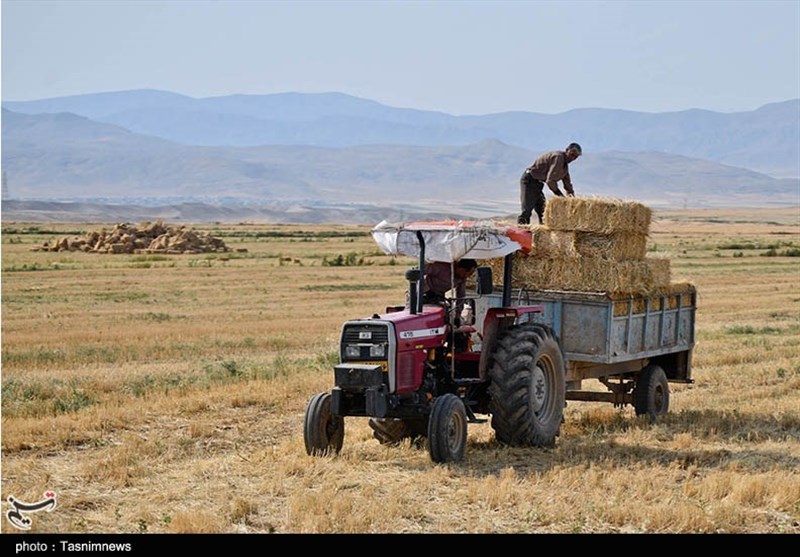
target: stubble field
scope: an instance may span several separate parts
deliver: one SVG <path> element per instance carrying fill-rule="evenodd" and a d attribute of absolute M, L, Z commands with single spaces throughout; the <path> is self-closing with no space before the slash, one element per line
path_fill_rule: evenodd
<path fill-rule="evenodd" d="M 310 396 L 331 389 L 341 323 L 404 301 L 403 271 L 414 262 L 381 255 L 368 233 L 369 226 L 194 225 L 224 240 L 235 252 L 203 255 L 113 255 L 30 251 L 45 241 L 100 229 L 101 225 L 2 223 L 2 497 L 34 502 L 53 489 L 59 504 L 53 512 L 31 514 L 33 532 L 505 533 L 516 532 L 591 533 L 800 533 L 800 208 L 655 212 L 648 251 L 670 255 L 673 280 L 692 281 L 699 289 L 693 385 L 672 385 L 670 414 L 655 424 L 606 403 L 570 402 L 554 449 L 509 448 L 496 443 L 489 423 L 470 425 L 466 458 L 459 464 L 434 465 L 423 448 L 379 446 L 364 419 L 347 418 L 344 448 L 338 456 L 308 457 L 303 447 L 302 416 Z M 4 519 L 3 532 L 15 531 Z"/>

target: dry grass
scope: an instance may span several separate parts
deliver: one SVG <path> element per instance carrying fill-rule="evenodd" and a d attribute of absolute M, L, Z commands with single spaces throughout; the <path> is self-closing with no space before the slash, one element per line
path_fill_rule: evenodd
<path fill-rule="evenodd" d="M 344 450 L 337 457 L 311 458 L 303 450 L 302 417 L 308 398 L 331 388 L 338 333 L 343 320 L 370 314 L 404 298 L 403 270 L 414 263 L 380 255 L 363 227 L 199 226 L 245 252 L 204 256 L 150 256 L 33 252 L 28 249 L 63 232 L 81 234 L 74 225 L 38 230 L 21 222 L 2 224 L 2 496 L 36 501 L 47 488 L 58 492 L 58 509 L 33 515 L 33 532 L 357 532 L 664 532 L 800 533 L 800 257 L 785 255 L 800 247 L 800 213 L 796 210 L 675 212 L 653 216 L 647 257 L 669 256 L 673 280 L 693 283 L 699 292 L 693 385 L 672 385 L 671 413 L 655 425 L 635 417 L 631 408 L 618 409 L 603 403 L 570 403 L 555 449 L 508 448 L 496 443 L 489 424 L 471 424 L 465 461 L 454 465 L 432 465 L 426 451 L 407 445 L 392 449 L 378 445 L 364 419 L 348 418 Z"/>

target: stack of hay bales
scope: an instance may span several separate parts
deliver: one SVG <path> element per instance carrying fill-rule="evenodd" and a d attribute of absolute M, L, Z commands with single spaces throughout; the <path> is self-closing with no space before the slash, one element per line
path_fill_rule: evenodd
<path fill-rule="evenodd" d="M 514 257 L 512 281 L 514 287 L 532 290 L 552 290 L 605 293 L 616 299 L 633 296 L 667 294 L 688 286 L 671 284 L 670 260 L 662 257 L 647 257 L 646 252 L 652 212 L 648 207 L 636 202 L 599 198 L 556 197 L 547 202 L 544 217 L 544 226 L 531 226 L 533 250 L 527 255 L 518 252 Z M 502 260 L 486 262 L 492 268 L 494 276 L 502 276 Z"/>
<path fill-rule="evenodd" d="M 161 220 L 153 223 L 143 223 L 138 226 L 126 223 L 117 224 L 109 232 L 105 228 L 90 233 L 84 237 L 66 237 L 56 241 L 51 246 L 47 241 L 41 246 L 32 248 L 33 251 L 80 251 L 92 253 L 127 254 L 136 253 L 193 254 L 230 251 L 223 241 L 206 233 L 194 231 L 183 226 L 178 227 L 166 226 Z"/>

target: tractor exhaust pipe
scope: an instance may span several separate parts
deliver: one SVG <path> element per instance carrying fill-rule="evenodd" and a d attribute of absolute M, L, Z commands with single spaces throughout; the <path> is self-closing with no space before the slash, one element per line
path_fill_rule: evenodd
<path fill-rule="evenodd" d="M 425 241 L 421 231 L 417 231 L 416 234 L 419 245 L 419 262 L 418 267 L 419 273 L 417 281 L 418 282 L 417 293 L 417 311 L 411 313 L 422 313 L 423 309 L 424 287 L 423 280 L 424 282 L 425 262 Z"/>
<path fill-rule="evenodd" d="M 418 283 L 420 274 L 420 271 L 416 269 L 411 269 L 405 272 L 406 279 L 409 283 L 409 309 L 411 314 L 418 314 L 417 305 L 417 300 L 422 298 L 418 291 Z"/>

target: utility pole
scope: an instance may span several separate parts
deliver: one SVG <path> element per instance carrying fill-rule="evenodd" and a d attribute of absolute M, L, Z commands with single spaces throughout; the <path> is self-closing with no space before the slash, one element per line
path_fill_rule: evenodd
<path fill-rule="evenodd" d="M 7 178 L 7 174 L 4 169 L 2 172 L 2 182 L 1 193 L 0 195 L 2 199 L 7 199 L 10 197 L 8 187 Z"/>

